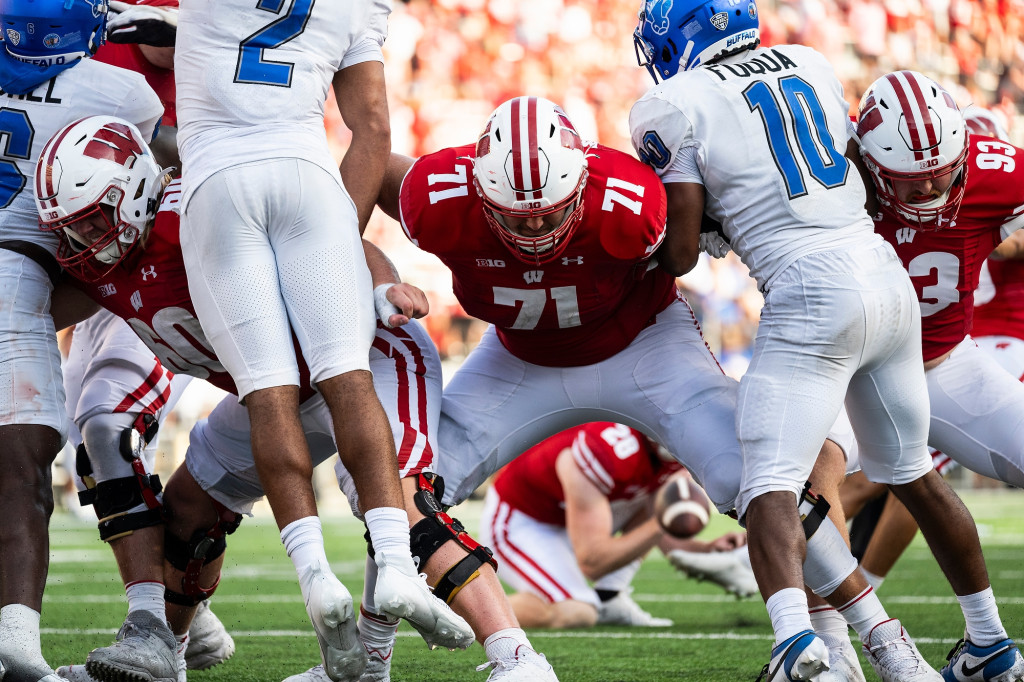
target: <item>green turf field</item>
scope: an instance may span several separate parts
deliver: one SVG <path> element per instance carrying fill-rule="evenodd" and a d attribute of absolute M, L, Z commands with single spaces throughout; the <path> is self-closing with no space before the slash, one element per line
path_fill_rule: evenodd
<path fill-rule="evenodd" d="M 635 583 L 637 601 L 654 615 L 674 618 L 675 627 L 641 630 L 611 626 L 571 632 L 530 631 L 534 645 L 549 657 L 562 682 L 692 680 L 704 682 L 732 682 L 755 679 L 769 652 L 771 632 L 761 600 L 737 601 L 717 588 L 682 578 L 656 552 L 645 564 Z M 224 579 L 213 601 L 215 610 L 236 638 L 237 652 L 231 661 L 210 671 L 189 674 L 192 681 L 278 682 L 319 662 L 317 644 L 306 617 L 290 560 L 286 558 L 273 523 L 266 518 L 248 520 L 230 540 Z M 51 664 L 81 663 L 90 648 L 108 644 L 124 616 L 126 603 L 110 551 L 97 540 L 96 528 L 59 514 L 53 521 L 51 567 L 43 612 L 43 650 Z M 925 656 L 937 668 L 962 633 L 963 619 L 949 588 L 919 537 L 879 593 L 891 614 L 900 617 Z M 998 490 L 964 494 L 978 522 L 1003 619 L 1011 635 L 1024 640 L 1024 492 Z M 486 661 L 482 648 L 475 644 L 466 652 L 429 651 L 413 631 L 403 624 L 392 670 L 392 679 L 424 682 L 486 679 L 487 672 L 475 672 L 475 666 Z M 329 558 L 336 573 L 356 596 L 362 588 L 363 527 L 349 518 L 325 522 Z M 457 510 L 471 528 L 476 527 L 477 506 Z M 728 519 L 718 518 L 710 531 L 727 529 Z M 876 679 L 867 668 L 868 680 Z"/>

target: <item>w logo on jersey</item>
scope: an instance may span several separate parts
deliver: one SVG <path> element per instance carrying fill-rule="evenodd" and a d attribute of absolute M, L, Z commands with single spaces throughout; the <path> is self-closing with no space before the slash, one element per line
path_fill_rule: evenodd
<path fill-rule="evenodd" d="M 129 168 L 133 167 L 137 156 L 142 155 L 142 148 L 130 129 L 127 125 L 116 123 L 110 123 L 98 130 L 89 141 L 84 150 L 84 155 L 93 158 L 110 160 L 122 166 Z"/>
<path fill-rule="evenodd" d="M 540 283 L 542 279 L 544 272 L 542 271 L 528 271 L 523 274 L 525 282 L 529 284 L 533 284 Z"/>
<path fill-rule="evenodd" d="M 912 242 L 916 234 L 916 230 L 908 227 L 904 227 L 897 230 L 896 235 L 897 243 L 901 245 L 903 244 Z"/>

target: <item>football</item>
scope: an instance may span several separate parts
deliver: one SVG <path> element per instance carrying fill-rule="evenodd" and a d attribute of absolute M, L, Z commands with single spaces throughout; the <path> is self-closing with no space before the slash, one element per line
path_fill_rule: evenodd
<path fill-rule="evenodd" d="M 665 482 L 657 492 L 654 503 L 654 512 L 659 523 L 663 530 L 674 537 L 684 539 L 692 537 L 699 533 L 708 523 L 710 511 L 710 501 L 702 489 L 686 475 L 678 475 Z"/>

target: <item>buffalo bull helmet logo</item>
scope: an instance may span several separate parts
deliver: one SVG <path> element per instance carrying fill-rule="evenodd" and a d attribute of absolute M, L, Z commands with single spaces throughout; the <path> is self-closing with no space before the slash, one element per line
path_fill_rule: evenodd
<path fill-rule="evenodd" d="M 646 20 L 652 32 L 658 35 L 664 35 L 670 28 L 670 20 L 668 16 L 672 9 L 674 0 L 647 0 L 644 12 Z"/>

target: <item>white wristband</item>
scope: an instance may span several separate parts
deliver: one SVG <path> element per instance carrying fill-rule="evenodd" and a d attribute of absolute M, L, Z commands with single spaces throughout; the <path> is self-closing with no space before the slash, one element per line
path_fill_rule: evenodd
<path fill-rule="evenodd" d="M 378 318 L 385 327 L 392 328 L 392 326 L 389 322 L 390 315 L 402 313 L 398 308 L 387 299 L 387 291 L 394 286 L 394 282 L 378 285 L 373 291 L 374 306 Z"/>

